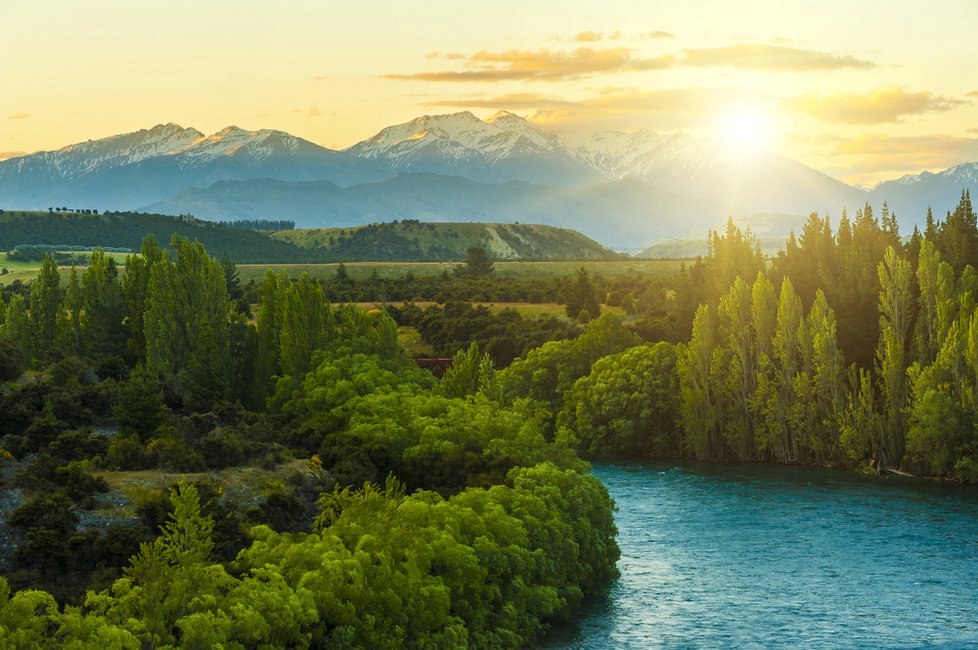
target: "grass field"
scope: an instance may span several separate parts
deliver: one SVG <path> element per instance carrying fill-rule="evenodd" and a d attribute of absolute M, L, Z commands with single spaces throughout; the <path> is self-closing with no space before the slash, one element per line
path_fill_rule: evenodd
<path fill-rule="evenodd" d="M 41 262 L 37 261 L 33 261 L 27 262 L 10 260 L 0 257 L 0 268 L 8 269 L 9 273 L 0 276 L 0 286 L 9 284 L 17 280 L 27 283 L 32 281 L 40 268 Z M 108 256 L 114 259 L 122 267 L 128 254 L 122 253 L 107 253 Z M 71 266 L 60 266 L 59 271 L 63 281 L 67 280 Z M 84 272 L 84 267 L 78 266 L 78 273 Z"/>
<path fill-rule="evenodd" d="M 683 264 L 689 265 L 688 261 L 665 259 L 657 260 L 554 261 L 550 262 L 503 261 L 495 262 L 495 273 L 499 276 L 523 279 L 572 276 L 580 266 L 586 268 L 591 275 L 616 276 L 634 274 L 653 276 L 671 275 L 679 271 Z M 354 279 L 365 279 L 375 275 L 382 278 L 393 278 L 402 277 L 410 273 L 416 276 L 429 275 L 438 275 L 446 271 L 452 273 L 459 264 L 455 262 L 350 262 L 345 264 L 349 276 Z M 253 279 L 259 283 L 267 268 L 276 271 L 283 269 L 295 279 L 305 272 L 315 279 L 326 279 L 334 277 L 338 264 L 326 264 L 301 264 L 267 265 L 243 264 L 237 265 L 241 281 L 245 283 Z M 8 269 L 10 273 L 0 276 L 0 285 L 6 285 L 18 279 L 26 283 L 32 281 L 40 267 L 40 262 L 16 262 L 0 259 L 0 266 Z M 121 266 L 125 259 L 126 254 L 110 254 Z M 62 278 L 66 279 L 71 267 L 60 267 Z"/>
<path fill-rule="evenodd" d="M 571 276 L 582 266 L 591 274 L 610 276 L 637 274 L 656 276 L 669 275 L 678 272 L 684 263 L 688 266 L 689 262 L 669 259 L 664 260 L 555 261 L 551 262 L 497 261 L 494 266 L 496 275 L 517 278 L 533 278 Z M 445 271 L 451 273 L 460 264 L 453 262 L 350 262 L 345 264 L 349 277 L 356 279 L 368 278 L 375 274 L 382 278 L 402 277 L 410 273 L 416 276 L 441 274 Z M 335 275 L 337 264 L 298 264 L 294 265 L 237 265 L 242 282 L 252 279 L 260 280 L 267 268 L 275 270 L 284 269 L 294 278 L 305 272 L 316 279 L 326 279 Z"/>

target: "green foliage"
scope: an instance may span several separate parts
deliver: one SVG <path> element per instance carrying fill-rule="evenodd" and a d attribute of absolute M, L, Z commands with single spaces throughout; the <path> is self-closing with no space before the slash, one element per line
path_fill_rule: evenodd
<path fill-rule="evenodd" d="M 16 344 L 10 339 L 4 336 L 0 336 L 0 383 L 10 381 L 16 380 L 22 375 L 25 368 L 25 361 L 22 352 Z"/>
<path fill-rule="evenodd" d="M 592 457 L 655 456 L 681 456 L 684 450 L 679 423 L 679 394 L 675 347 L 665 342 L 635 347 L 600 359 L 593 365 L 589 374 L 577 380 L 565 396 L 563 409 L 558 416 L 558 425 L 566 428 L 573 437 L 577 449 L 582 455 Z"/>
<path fill-rule="evenodd" d="M 828 463 L 841 460 L 842 451 L 835 442 L 845 404 L 842 376 L 843 357 L 836 344 L 835 320 L 823 294 L 819 293 L 806 321 L 801 303 L 789 279 L 784 279 L 776 306 L 772 286 L 761 273 L 751 287 L 738 278 L 715 310 L 702 305 L 694 320 L 692 341 L 680 351 L 678 361 L 682 420 L 688 446 L 696 458 Z"/>
<path fill-rule="evenodd" d="M 639 338 L 623 326 L 621 318 L 609 313 L 592 321 L 580 336 L 571 340 L 549 342 L 529 353 L 498 374 L 497 378 L 503 398 L 508 401 L 521 397 L 528 397 L 545 405 L 554 413 L 561 409 L 563 393 L 578 379 L 589 373 L 593 363 L 602 357 L 618 352 L 638 344 Z"/>
<path fill-rule="evenodd" d="M 162 386 L 157 375 L 142 366 L 138 366 L 130 375 L 128 381 L 123 383 L 117 391 L 113 408 L 114 416 L 124 432 L 134 434 L 142 439 L 147 439 L 165 421 L 166 407 L 164 403 Z"/>
<path fill-rule="evenodd" d="M 576 280 L 567 299 L 566 312 L 569 317 L 583 324 L 599 316 L 601 308 L 597 298 L 596 292 L 586 268 L 582 267 L 578 269 Z"/>
<path fill-rule="evenodd" d="M 481 393 L 490 395 L 494 393 L 494 383 L 495 371 L 489 354 L 480 355 L 478 344 L 473 342 L 467 350 L 456 353 L 452 360 L 451 366 L 446 372 L 437 386 L 438 393 L 447 397 L 460 398 Z"/>
<path fill-rule="evenodd" d="M 39 353 L 48 349 L 54 344 L 58 311 L 61 299 L 60 290 L 60 279 L 56 263 L 52 257 L 46 255 L 38 275 L 31 287 L 30 304 L 30 319 L 33 349 Z"/>
<path fill-rule="evenodd" d="M 461 275 L 466 275 L 472 277 L 478 277 L 487 276 L 493 273 L 493 262 L 485 249 L 478 247 L 469 247 L 466 252 L 466 258 L 464 266 L 456 268 L 456 272 Z"/>

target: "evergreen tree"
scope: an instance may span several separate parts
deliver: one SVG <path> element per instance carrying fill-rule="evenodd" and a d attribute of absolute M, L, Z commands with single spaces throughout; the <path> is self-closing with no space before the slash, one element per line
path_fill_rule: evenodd
<path fill-rule="evenodd" d="M 140 365 L 131 372 L 129 379 L 121 384 L 116 394 L 113 406 L 113 414 L 125 433 L 134 434 L 145 440 L 165 421 L 166 408 L 164 404 L 162 386 L 157 376 Z"/>
<path fill-rule="evenodd" d="M 457 273 L 471 277 L 483 277 L 491 275 L 494 270 L 494 265 L 492 260 L 484 248 L 477 247 L 468 247 L 464 266 L 456 268 Z"/>
<path fill-rule="evenodd" d="M 580 267 L 577 272 L 577 276 L 568 297 L 565 309 L 566 313 L 570 318 L 586 323 L 598 317 L 601 309 L 597 297 L 595 288 L 592 283 L 586 268 Z"/>

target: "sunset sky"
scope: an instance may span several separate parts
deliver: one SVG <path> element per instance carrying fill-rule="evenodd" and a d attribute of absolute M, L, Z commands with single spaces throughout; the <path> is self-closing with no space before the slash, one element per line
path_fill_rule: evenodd
<path fill-rule="evenodd" d="M 471 110 L 481 117 L 505 108 L 559 131 L 651 129 L 732 138 L 740 134 L 848 182 L 870 185 L 879 180 L 978 159 L 978 6 L 972 0 L 783 2 L 743 0 L 739 2 L 526 0 L 397 2 L 289 0 L 89 0 L 1 0 L 0 5 L 0 158 L 172 122 L 211 133 L 231 124 L 250 129 L 275 127 L 332 148 L 346 147 L 386 126 L 424 114 Z"/>

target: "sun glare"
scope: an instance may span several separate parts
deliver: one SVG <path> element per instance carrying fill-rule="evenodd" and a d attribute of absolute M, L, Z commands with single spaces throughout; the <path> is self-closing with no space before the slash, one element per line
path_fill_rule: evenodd
<path fill-rule="evenodd" d="M 770 116 L 753 107 L 739 107 L 728 112 L 719 118 L 716 127 L 717 137 L 725 143 L 731 156 L 738 158 L 746 157 L 769 146 L 773 135 L 773 121 Z"/>

